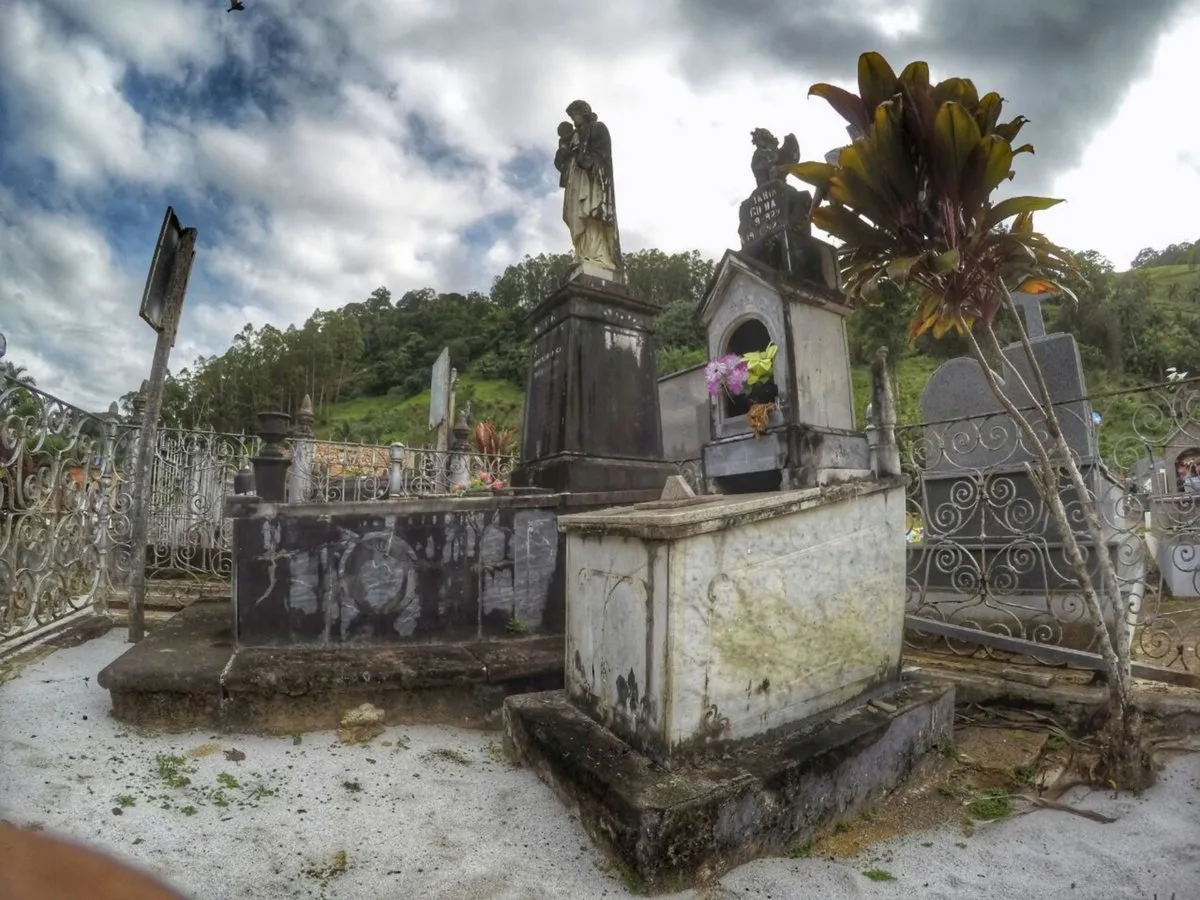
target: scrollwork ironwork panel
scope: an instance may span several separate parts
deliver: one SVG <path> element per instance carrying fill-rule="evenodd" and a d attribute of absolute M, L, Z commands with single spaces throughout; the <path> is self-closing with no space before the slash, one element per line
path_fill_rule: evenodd
<path fill-rule="evenodd" d="M 488 476 L 489 483 L 508 484 L 517 459 L 513 456 L 484 454 L 468 451 L 441 451 L 429 448 L 414 448 L 396 444 L 389 447 L 315 440 L 312 444 L 310 471 L 302 475 L 301 497 L 306 502 L 350 502 L 428 496 L 444 496 L 453 493 L 453 473 L 463 471 L 468 482 Z"/>
<path fill-rule="evenodd" d="M 0 644 L 91 606 L 102 610 L 111 594 L 114 574 L 123 558 L 128 563 L 128 544 L 120 546 L 121 537 L 128 534 L 128 497 L 119 473 L 125 448 L 115 414 L 107 417 L 90 414 L 35 388 L 0 376 Z"/>
<path fill-rule="evenodd" d="M 149 501 L 147 570 L 151 576 L 184 575 L 196 578 L 228 579 L 232 572 L 232 522 L 224 517 L 223 508 L 226 495 L 232 493 L 234 476 L 258 452 L 259 438 L 240 435 L 195 431 L 166 430 L 158 432 Z"/>
<path fill-rule="evenodd" d="M 901 426 L 897 431 L 910 481 L 908 499 L 908 614 L 1046 645 L 1096 651 L 1096 632 L 1050 509 L 1036 488 L 1036 447 L 1007 415 L 990 413 L 976 417 Z M 1119 608 L 1105 610 L 1108 621 L 1123 614 L 1133 626 L 1134 659 L 1164 667 L 1200 672 L 1200 379 L 1188 381 L 1065 401 L 1055 408 L 1074 444 L 1069 447 L 1099 518 L 1103 540 L 1097 545 L 1087 526 L 1086 508 L 1060 468 L 1058 489 L 1071 531 L 1077 535 L 1086 565 L 1098 585 L 1100 552 L 1112 558 L 1123 598 Z M 1007 659 L 1012 655 L 965 640 L 910 632 L 906 640 L 914 647 Z M 1033 430 L 1043 442 L 1049 439 L 1045 421 L 1034 419 Z M 1072 420 L 1086 413 L 1088 422 Z"/>

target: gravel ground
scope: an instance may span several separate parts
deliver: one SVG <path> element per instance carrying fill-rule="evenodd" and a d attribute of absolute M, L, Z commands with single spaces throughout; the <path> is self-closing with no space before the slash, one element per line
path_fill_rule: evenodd
<path fill-rule="evenodd" d="M 497 735 L 432 727 L 391 728 L 367 746 L 342 746 L 331 731 L 287 739 L 199 734 L 140 737 L 108 717 L 108 695 L 94 683 L 100 669 L 126 649 L 123 629 L 103 638 L 52 654 L 0 688 L 0 816 L 104 848 L 156 874 L 197 900 L 231 898 L 576 898 L 629 897 L 620 877 L 593 848 L 579 824 L 532 775 L 503 762 Z M 880 843 L 853 861 L 765 860 L 743 866 L 705 892 L 677 897 L 850 898 L 918 896 L 924 898 L 1121 898 L 1200 899 L 1200 755 L 1173 759 L 1156 787 L 1141 799 L 1078 791 L 1063 799 L 1120 818 L 1110 825 L 1055 811 L 1038 811 L 981 827 L 968 839 L 955 827 Z"/>

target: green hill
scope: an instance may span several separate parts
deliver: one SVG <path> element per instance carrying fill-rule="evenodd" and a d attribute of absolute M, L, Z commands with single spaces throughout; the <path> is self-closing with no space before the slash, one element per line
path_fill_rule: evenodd
<path fill-rule="evenodd" d="M 1186 329 L 1178 342 L 1186 346 L 1191 335 L 1200 334 L 1200 268 L 1189 265 L 1168 265 L 1108 274 L 1102 297 L 1073 310 L 1054 302 L 1045 303 L 1044 314 L 1049 330 L 1074 329 L 1074 316 L 1090 315 L 1089 326 L 1095 326 L 1096 317 L 1130 318 L 1123 310 L 1126 303 L 1135 306 L 1138 321 L 1113 321 L 1112 326 L 1135 345 L 1139 339 L 1134 327 L 1161 328 L 1166 324 Z M 429 391 L 403 399 L 388 395 L 360 397 L 327 407 L 317 424 L 318 438 L 385 444 L 396 440 L 412 446 L 432 444 L 435 435 L 427 427 Z M 1143 399 L 1136 395 L 1119 395 L 1160 379 L 1125 373 L 1107 363 L 1102 348 L 1087 344 L 1090 331 L 1081 335 L 1086 381 L 1096 409 L 1102 413 L 1101 440 L 1106 449 L 1133 435 L 1132 420 Z M 523 411 L 523 392 L 509 380 L 493 380 L 461 375 L 457 395 L 459 405 L 471 401 L 474 421 L 492 420 L 497 426 L 519 428 Z M 926 382 L 944 359 L 910 352 L 900 359 L 894 371 L 899 420 L 903 423 L 920 422 L 920 396 Z M 870 394 L 869 367 L 859 364 L 852 369 L 858 423 L 861 427 Z M 691 348 L 669 348 L 660 352 L 660 364 L 694 364 L 704 356 Z M 1199 345 L 1193 352 L 1194 362 L 1180 357 L 1171 364 L 1200 370 Z M 1157 345 L 1153 334 L 1145 334 L 1143 341 Z"/>
<path fill-rule="evenodd" d="M 387 396 L 357 398 L 330 407 L 328 413 L 316 426 L 317 438 L 383 444 L 398 441 L 410 446 L 432 445 L 436 434 L 427 428 L 429 396 L 427 392 L 402 400 Z M 1094 404 L 1103 417 L 1101 436 L 1104 446 L 1111 447 L 1133 435 L 1132 420 L 1141 402 L 1137 396 L 1101 396 L 1140 387 L 1144 381 L 1099 370 L 1087 374 L 1090 395 L 1102 397 Z M 471 402 L 474 421 L 492 420 L 498 427 L 513 427 L 519 431 L 523 410 L 523 393 L 508 381 L 485 381 L 462 377 L 457 392 L 457 403 Z M 943 360 L 914 355 L 902 359 L 896 369 L 894 388 L 896 392 L 899 418 L 902 423 L 920 422 L 920 396 L 928 379 Z M 870 374 L 867 366 L 854 366 L 852 371 L 857 423 L 861 428 L 865 421 L 865 409 L 870 399 Z"/>
<path fill-rule="evenodd" d="M 315 425 L 316 437 L 326 440 L 341 440 L 377 444 L 387 444 L 398 441 L 409 446 L 433 446 L 437 434 L 428 428 L 430 392 L 426 391 L 403 400 L 392 396 L 360 397 L 331 406 Z M 460 376 L 456 392 L 456 405 L 471 403 L 473 422 L 490 420 L 499 428 L 511 427 L 519 429 L 523 413 L 523 392 L 508 381 L 480 380 L 467 376 Z"/>
<path fill-rule="evenodd" d="M 395 297 L 383 286 L 362 301 L 315 313 L 302 324 L 284 329 L 245 326 L 222 356 L 204 358 L 168 378 L 162 418 L 169 427 L 209 429 L 232 433 L 253 432 L 259 411 L 276 408 L 295 413 L 307 394 L 315 405 L 319 437 L 360 443 L 426 445 L 435 440 L 427 425 L 430 371 L 439 354 L 447 349 L 460 375 L 459 404 L 472 403 L 474 421 L 491 420 L 500 427 L 519 427 L 523 409 L 522 391 L 528 355 L 526 314 L 558 283 L 569 255 L 529 257 L 499 275 L 489 293 L 455 294 L 420 288 Z M 1044 303 L 1047 329 L 1076 334 L 1092 395 L 1161 382 L 1171 366 L 1200 373 L 1200 267 L 1193 262 L 1197 248 L 1192 244 L 1139 252 L 1139 267 L 1119 274 L 1096 252 L 1079 254 L 1089 284 L 1078 290 L 1080 304 Z M 695 251 L 668 255 L 645 249 L 627 257 L 631 287 L 661 308 L 656 320 L 659 372 L 677 371 L 704 360 L 705 337 L 694 316 L 714 265 Z M 868 399 L 867 361 L 882 342 L 894 359 L 901 422 L 919 421 L 919 397 L 930 375 L 942 360 L 967 351 L 960 337 L 935 342 L 927 335 L 910 348 L 903 337 L 914 296 L 898 291 L 885 307 L 861 312 L 851 319 L 848 334 L 860 418 Z M 1138 398 L 1104 400 L 1102 436 L 1129 418 Z M 1012 324 L 1002 318 L 997 329 L 1002 343 L 1016 338 Z"/>

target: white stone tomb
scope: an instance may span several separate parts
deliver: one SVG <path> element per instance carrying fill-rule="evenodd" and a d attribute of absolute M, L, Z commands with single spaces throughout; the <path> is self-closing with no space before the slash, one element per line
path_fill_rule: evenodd
<path fill-rule="evenodd" d="M 624 741 L 667 766 L 680 753 L 717 741 L 742 740 L 825 712 L 899 677 L 905 606 L 905 492 L 896 479 L 765 494 L 698 498 L 577 514 L 559 519 L 567 538 L 566 687 L 569 698 Z"/>

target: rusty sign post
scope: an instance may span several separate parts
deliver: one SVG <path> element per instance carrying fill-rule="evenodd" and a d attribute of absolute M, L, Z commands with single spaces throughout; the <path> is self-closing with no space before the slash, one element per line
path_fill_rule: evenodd
<path fill-rule="evenodd" d="M 145 387 L 144 408 L 138 441 L 134 475 L 131 573 L 128 610 L 129 618 L 128 642 L 139 642 L 144 636 L 144 618 L 146 583 L 146 561 L 154 454 L 170 351 L 174 345 L 195 251 L 197 232 L 195 228 L 182 228 L 172 208 L 168 207 L 159 236 L 141 302 L 140 315 L 158 334 L 150 375 Z"/>

